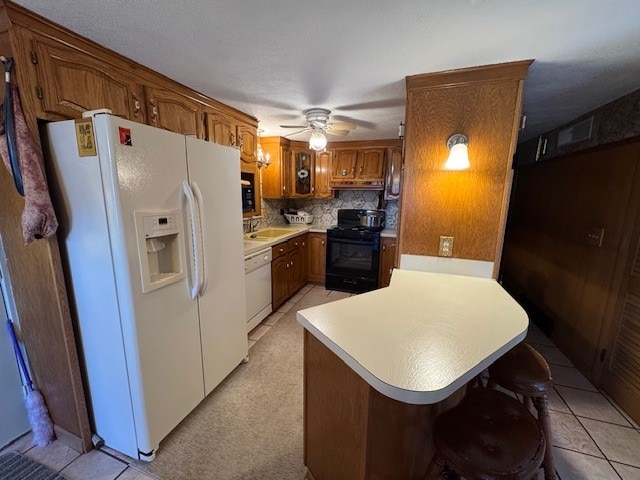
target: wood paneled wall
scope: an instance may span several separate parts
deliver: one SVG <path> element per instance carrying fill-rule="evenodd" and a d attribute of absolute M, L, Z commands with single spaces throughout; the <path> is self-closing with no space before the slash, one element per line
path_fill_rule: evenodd
<path fill-rule="evenodd" d="M 551 160 L 525 166 L 517 170 L 509 223 L 504 251 L 502 275 L 505 287 L 514 294 L 525 298 L 552 321 L 551 338 L 588 377 L 597 382 L 592 372 L 599 369 L 599 347 L 606 343 L 606 325 L 610 325 L 620 283 L 631 235 L 638 211 L 638 171 L 640 159 L 640 139 L 571 154 Z M 587 244 L 589 228 L 604 228 L 602 247 Z"/>
<path fill-rule="evenodd" d="M 454 236 L 453 257 L 495 262 L 496 271 L 501 252 L 503 233 L 511 182 L 511 165 L 519 124 L 523 81 L 531 61 L 525 61 L 407 77 L 406 142 L 400 217 L 399 254 L 437 256 L 440 236 Z M 448 155 L 446 140 L 454 133 L 464 133 L 469 139 L 468 149 L 471 168 L 464 171 L 445 171 L 444 164 Z"/>

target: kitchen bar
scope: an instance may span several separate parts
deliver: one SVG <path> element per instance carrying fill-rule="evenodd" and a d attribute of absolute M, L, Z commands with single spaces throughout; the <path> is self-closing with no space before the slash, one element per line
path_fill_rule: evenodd
<path fill-rule="evenodd" d="M 457 404 L 464 394 L 466 384 L 498 358 L 524 339 L 528 325 L 527 315 L 495 280 L 443 274 L 395 270 L 389 287 L 298 312 L 298 321 L 305 329 L 305 463 L 314 479 L 424 478 L 433 453 L 431 426 L 437 414 Z"/>

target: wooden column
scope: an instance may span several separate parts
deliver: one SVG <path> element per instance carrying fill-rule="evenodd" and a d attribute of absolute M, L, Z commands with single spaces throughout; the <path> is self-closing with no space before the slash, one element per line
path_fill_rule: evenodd
<path fill-rule="evenodd" d="M 35 383 L 43 393 L 58 435 L 78 451 L 87 451 L 92 448 L 88 417 L 78 358 L 57 239 L 41 240 L 25 245 L 22 237 L 21 216 L 25 201 L 16 191 L 10 174 L 2 165 L 0 169 L 0 233 L 8 259 L 7 265 L 11 293 L 15 302 L 22 340 L 26 347 Z M 28 67 L 19 53 L 6 6 L 0 3 L 0 53 L 5 56 L 12 56 L 16 59 L 15 72 L 17 82 L 21 92 L 24 112 L 34 138 L 39 141 L 33 95 L 22 80 L 26 77 Z"/>
<path fill-rule="evenodd" d="M 407 77 L 407 97 L 405 163 L 400 211 L 399 254 L 437 256 L 440 236 L 454 236 L 453 257 L 494 262 L 494 278 L 498 272 L 512 176 L 511 166 L 519 127 L 523 82 L 531 61 L 509 63 Z M 448 156 L 447 139 L 456 132 L 466 135 L 469 141 L 468 149 L 471 168 L 463 171 L 444 171 L 444 164 Z"/>

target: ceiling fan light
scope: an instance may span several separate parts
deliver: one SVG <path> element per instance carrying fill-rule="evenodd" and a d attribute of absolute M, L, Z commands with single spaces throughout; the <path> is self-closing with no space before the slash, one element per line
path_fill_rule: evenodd
<path fill-rule="evenodd" d="M 327 138 L 322 132 L 318 130 L 314 130 L 311 135 L 309 141 L 309 147 L 315 151 L 319 151 L 323 150 L 326 146 L 327 142 Z"/>

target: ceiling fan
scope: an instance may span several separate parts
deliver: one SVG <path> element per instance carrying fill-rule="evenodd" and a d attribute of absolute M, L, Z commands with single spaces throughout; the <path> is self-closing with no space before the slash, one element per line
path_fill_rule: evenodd
<path fill-rule="evenodd" d="M 329 123 L 330 110 L 322 108 L 311 108 L 305 110 L 302 112 L 306 117 L 307 125 L 280 125 L 281 128 L 292 128 L 301 129 L 298 133 L 309 131 L 324 133 L 334 136 L 341 136 L 346 135 L 351 131 L 356 129 L 356 125 L 353 123 Z"/>

